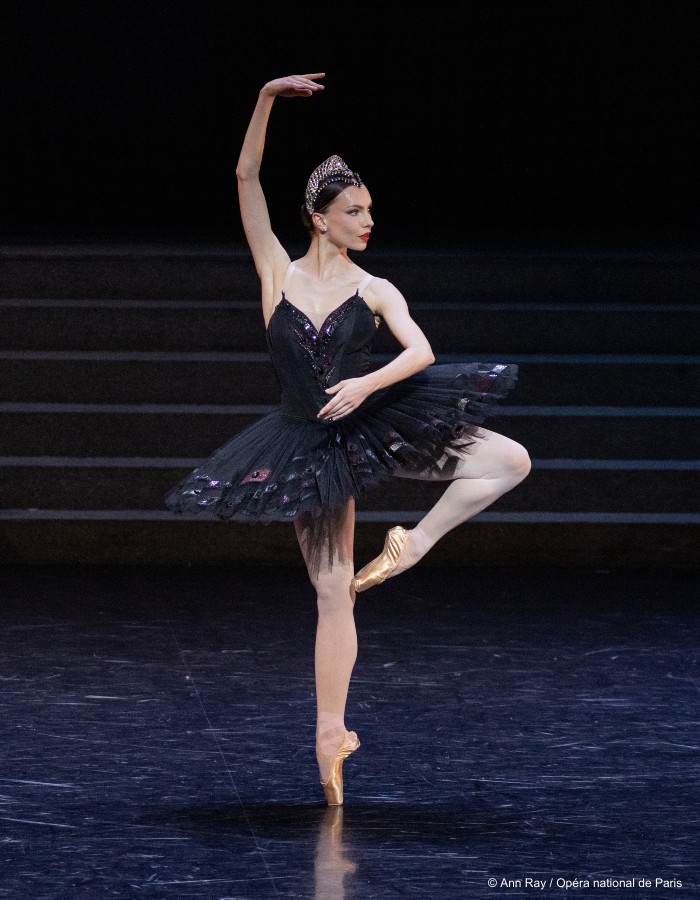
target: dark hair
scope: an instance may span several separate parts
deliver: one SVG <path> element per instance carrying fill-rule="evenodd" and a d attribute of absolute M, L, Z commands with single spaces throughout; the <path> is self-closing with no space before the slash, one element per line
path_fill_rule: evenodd
<path fill-rule="evenodd" d="M 324 186 L 319 193 L 313 206 L 313 212 L 318 212 L 323 213 L 331 204 L 349 185 L 341 181 L 333 181 Z M 304 202 L 301 208 L 301 219 L 304 226 L 309 232 L 313 233 L 314 227 L 311 215 L 308 211 Z"/>

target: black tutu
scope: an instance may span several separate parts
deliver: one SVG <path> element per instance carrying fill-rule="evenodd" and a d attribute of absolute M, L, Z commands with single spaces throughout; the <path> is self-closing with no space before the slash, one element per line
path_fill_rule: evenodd
<path fill-rule="evenodd" d="M 301 517 L 311 530 L 316 571 L 326 550 L 330 565 L 339 549 L 332 537 L 351 497 L 357 498 L 401 468 L 414 473 L 451 473 L 457 459 L 479 436 L 478 428 L 495 404 L 513 388 L 517 377 L 517 365 L 490 363 L 461 363 L 435 365 L 369 396 L 352 414 L 333 422 L 322 422 L 315 415 L 330 398 L 323 389 L 341 380 L 362 375 L 369 367 L 371 340 L 375 332 L 374 316 L 357 294 L 330 315 L 319 332 L 296 307 L 284 300 L 278 305 L 267 332 L 268 347 L 282 391 L 281 406 L 229 440 L 167 494 L 165 502 L 173 512 L 204 514 L 236 522 L 261 523 L 288 521 Z"/>

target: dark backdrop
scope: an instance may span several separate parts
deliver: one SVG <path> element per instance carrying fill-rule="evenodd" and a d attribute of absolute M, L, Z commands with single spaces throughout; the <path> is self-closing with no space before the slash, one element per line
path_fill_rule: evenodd
<path fill-rule="evenodd" d="M 697 181 L 698 37 L 693 21 L 694 1 L 579 2 L 360 4 L 283 6 L 275 3 L 191 2 L 25 2 L 6 5 L 2 62 L 3 132 L 0 227 L 5 239 L 68 233 L 91 235 L 241 237 L 236 202 L 234 168 L 240 144 L 260 86 L 270 78 L 302 71 L 327 71 L 324 95 L 275 102 L 262 177 L 275 227 L 281 235 L 299 235 L 298 210 L 308 172 L 330 153 L 339 153 L 364 177 L 374 197 L 377 222 L 387 240 L 445 240 L 462 235 L 525 235 L 693 236 L 699 224 Z"/>

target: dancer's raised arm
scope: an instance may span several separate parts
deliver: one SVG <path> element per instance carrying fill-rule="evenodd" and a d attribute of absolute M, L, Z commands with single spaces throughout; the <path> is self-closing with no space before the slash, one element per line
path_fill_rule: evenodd
<path fill-rule="evenodd" d="M 288 76 L 270 81 L 262 88 L 244 139 L 236 170 L 241 216 L 245 233 L 263 289 L 263 306 L 272 296 L 272 282 L 275 268 L 288 264 L 289 257 L 272 231 L 266 200 L 259 179 L 259 174 L 263 153 L 268 120 L 275 97 L 307 97 L 324 88 L 314 80 L 324 77 L 324 73 L 309 74 Z"/>

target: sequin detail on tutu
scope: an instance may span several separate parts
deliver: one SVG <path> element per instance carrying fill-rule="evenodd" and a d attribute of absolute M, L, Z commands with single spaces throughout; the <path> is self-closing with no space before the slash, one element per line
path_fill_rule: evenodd
<path fill-rule="evenodd" d="M 336 329 L 349 313 L 354 303 L 363 300 L 358 292 L 341 304 L 328 315 L 318 331 L 307 315 L 290 302 L 284 294 L 279 306 L 286 310 L 292 321 L 293 332 L 300 346 L 306 355 L 316 379 L 323 388 L 327 388 L 335 371 L 338 358 L 342 356 L 343 348 L 341 344 L 331 345 L 331 339 Z"/>

